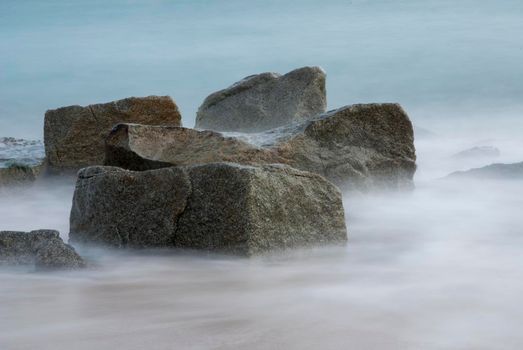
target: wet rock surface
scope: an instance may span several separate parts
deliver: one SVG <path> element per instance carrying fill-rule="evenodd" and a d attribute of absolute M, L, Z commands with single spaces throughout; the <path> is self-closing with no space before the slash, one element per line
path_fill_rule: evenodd
<path fill-rule="evenodd" d="M 344 189 L 404 189 L 413 187 L 412 179 L 416 168 L 415 162 L 416 158 L 412 125 L 407 115 L 398 104 L 366 104 L 348 106 L 317 116 L 311 120 L 278 128 L 261 133 L 250 134 L 238 133 L 224 133 L 175 127 L 156 127 L 137 125 L 120 125 L 114 128 L 107 140 L 106 151 L 106 165 L 117 166 L 133 170 L 152 169 L 175 165 L 186 165 L 225 161 L 252 165 L 259 164 L 280 163 L 289 165 L 295 168 L 320 174 Z"/>
<path fill-rule="evenodd" d="M 104 150 L 104 141 L 113 126 L 118 123 L 125 122 L 159 125 L 181 125 L 181 117 L 178 108 L 172 99 L 167 96 L 151 96 L 139 98 L 133 97 L 107 103 L 84 106 L 70 106 L 47 111 L 45 115 L 44 130 L 45 150 L 49 171 L 77 170 L 82 167 L 103 164 Z"/>
<path fill-rule="evenodd" d="M 265 73 L 249 76 L 227 88 L 214 93 L 208 96 L 198 110 L 196 121 L 196 128 L 223 131 L 256 132 L 267 130 L 295 122 L 306 120 L 325 111 L 326 105 L 325 72 L 320 67 L 304 67 L 292 71 L 284 75 L 276 73 Z"/>
<path fill-rule="evenodd" d="M 85 266 L 85 262 L 76 252 L 73 247 L 64 243 L 60 237 L 58 231 L 50 230 L 38 230 L 30 232 L 10 231 L 0 231 L 0 266 L 34 265 L 37 270 L 70 269 L 80 268 Z"/>
<path fill-rule="evenodd" d="M 186 248 L 249 256 L 273 250 L 322 244 L 336 244 L 345 243 L 347 236 L 341 194 L 337 188 L 320 176 L 281 165 L 266 165 L 258 167 L 226 163 L 211 163 L 202 165 L 165 168 L 140 172 L 128 171 L 113 167 L 90 167 L 80 171 L 74 197 L 70 220 L 71 226 L 70 241 L 79 243 L 139 248 L 154 247 L 167 247 Z"/>

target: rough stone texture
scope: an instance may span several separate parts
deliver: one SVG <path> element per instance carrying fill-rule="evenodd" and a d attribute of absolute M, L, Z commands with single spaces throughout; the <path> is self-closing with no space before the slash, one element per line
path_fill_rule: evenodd
<path fill-rule="evenodd" d="M 198 110 L 196 121 L 196 128 L 223 131 L 257 132 L 274 128 L 288 124 L 292 122 L 306 120 L 325 111 L 326 105 L 325 72 L 320 67 L 304 67 L 292 71 L 282 76 L 276 73 L 264 73 L 247 77 L 227 88 L 214 93 L 208 96 Z"/>
<path fill-rule="evenodd" d="M 471 169 L 466 171 L 461 171 L 455 172 L 447 176 L 447 178 L 461 178 L 478 179 L 507 180 L 519 180 L 523 179 L 523 161 L 518 163 L 514 163 L 508 164 L 498 163 L 489 165 L 484 167 Z"/>
<path fill-rule="evenodd" d="M 242 255 L 253 255 L 276 249 L 315 245 L 344 243 L 347 238 L 341 195 L 338 189 L 319 175 L 300 171 L 281 165 L 248 166 L 229 163 L 212 163 L 203 165 L 175 167 L 139 172 L 128 171 L 113 167 L 90 167 L 80 171 L 73 201 L 70 241 L 87 244 L 100 244 L 118 247 L 169 247 L 186 248 Z"/>
<path fill-rule="evenodd" d="M 343 189 L 369 190 L 374 189 L 398 189 L 411 188 L 413 184 L 412 180 L 416 167 L 415 162 L 416 158 L 412 125 L 408 117 L 398 104 L 367 104 L 348 106 L 320 115 L 309 121 L 293 124 L 257 134 L 225 133 L 202 131 L 177 127 L 155 127 L 126 124 L 115 127 L 107 139 L 106 152 L 106 164 L 133 170 L 144 170 L 164 167 L 226 161 L 253 165 L 257 164 L 280 163 L 289 165 L 295 168 L 321 174 Z"/>
<path fill-rule="evenodd" d="M 23 164 L 13 164 L 8 167 L 4 168 L 0 168 L 0 187 L 7 186 L 14 186 L 25 185 L 33 183 L 38 177 L 43 167 L 42 165 L 36 166 L 31 166 Z"/>
<path fill-rule="evenodd" d="M 111 129 L 115 124 L 123 122 L 138 123 L 154 125 L 181 125 L 181 117 L 176 105 L 170 97 L 149 96 L 141 98 L 132 97 L 108 103 L 90 105 L 85 107 L 79 106 L 70 106 L 47 111 L 45 115 L 44 132 L 45 149 L 49 170 L 76 170 L 85 166 L 103 164 L 104 156 L 104 140 Z"/>
<path fill-rule="evenodd" d="M 38 269 L 72 269 L 84 267 L 85 263 L 72 247 L 64 243 L 60 237 L 58 232 L 53 230 L 38 230 L 29 232 L 7 231 L 0 231 L 0 265 L 34 265 Z"/>

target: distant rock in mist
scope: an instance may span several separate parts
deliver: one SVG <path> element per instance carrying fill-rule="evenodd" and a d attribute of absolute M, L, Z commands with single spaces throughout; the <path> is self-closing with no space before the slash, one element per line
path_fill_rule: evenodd
<path fill-rule="evenodd" d="M 498 163 L 489 165 L 484 167 L 471 169 L 466 171 L 459 171 L 448 175 L 447 178 L 462 178 L 485 179 L 513 180 L 519 180 L 523 179 L 523 162 L 518 163 L 514 163 L 508 164 Z"/>
<path fill-rule="evenodd" d="M 292 71 L 284 75 L 276 73 L 265 73 L 249 76 L 227 88 L 214 93 L 208 96 L 198 110 L 195 128 L 220 131 L 258 132 L 275 128 L 295 122 L 301 122 L 326 111 L 326 102 L 325 73 L 320 67 L 304 67 Z"/>
<path fill-rule="evenodd" d="M 133 97 L 102 104 L 96 104 L 83 107 L 76 105 L 47 111 L 45 115 L 44 130 L 45 151 L 49 170 L 61 171 L 66 170 L 77 170 L 82 167 L 103 164 L 105 138 L 114 125 L 122 122 L 139 123 L 155 125 L 181 125 L 181 116 L 177 106 L 169 96 L 150 96 L 139 98 Z"/>
<path fill-rule="evenodd" d="M 34 265 L 36 269 L 41 270 L 64 269 L 73 269 L 80 268 L 85 266 L 85 262 L 76 252 L 73 247 L 64 243 L 60 237 L 58 232 L 53 230 L 38 230 L 29 232 L 9 231 L 0 231 L 0 266 Z"/>
<path fill-rule="evenodd" d="M 453 155 L 452 158 L 460 160 L 460 159 L 483 158 L 492 158 L 499 157 L 501 153 L 499 149 L 495 147 L 489 146 L 476 146 L 478 147 L 473 147 L 469 149 L 464 150 Z"/>
<path fill-rule="evenodd" d="M 164 247 L 198 249 L 206 251 L 250 256 L 273 250 L 324 244 L 346 243 L 347 235 L 341 193 L 336 187 L 319 175 L 301 171 L 282 165 L 247 166 L 230 163 L 212 163 L 185 167 L 173 167 L 139 172 L 129 171 L 114 167 L 88 167 L 79 172 L 71 213 L 70 242 L 92 245 L 105 245 L 122 248 Z"/>
<path fill-rule="evenodd" d="M 364 104 L 343 107 L 317 116 L 311 120 L 293 124 L 257 134 L 223 133 L 190 129 L 178 127 L 159 127 L 130 124 L 123 124 L 114 128 L 107 140 L 106 147 L 106 165 L 116 166 L 133 170 L 142 170 L 173 166 L 225 161 L 251 165 L 260 164 L 279 163 L 286 164 L 298 169 L 318 173 L 343 188 L 358 189 L 396 189 L 413 188 L 412 179 L 416 168 L 412 126 L 408 116 L 398 104 Z"/>

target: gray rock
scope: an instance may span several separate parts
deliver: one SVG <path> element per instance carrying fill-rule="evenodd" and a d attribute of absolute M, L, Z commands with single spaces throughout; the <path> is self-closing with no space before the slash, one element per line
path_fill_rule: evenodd
<path fill-rule="evenodd" d="M 273 250 L 322 244 L 343 244 L 347 238 L 341 195 L 338 189 L 319 175 L 300 171 L 281 165 L 266 165 L 258 167 L 226 163 L 211 163 L 202 165 L 165 168 L 140 172 L 128 171 L 113 167 L 89 167 L 80 171 L 74 196 L 70 222 L 71 226 L 70 240 L 77 243 L 139 248 L 150 247 L 167 247 L 186 248 L 250 256 Z"/>
<path fill-rule="evenodd" d="M 35 265 L 36 268 L 41 270 L 52 269 L 72 269 L 84 267 L 85 263 L 72 247 L 64 243 L 60 237 L 58 232 L 53 230 L 38 230 L 29 232 L 9 231 L 0 231 L 0 265 Z"/>
<path fill-rule="evenodd" d="M 326 105 L 325 72 L 320 67 L 304 67 L 292 71 L 282 76 L 276 73 L 264 73 L 247 77 L 227 88 L 214 93 L 208 96 L 198 110 L 196 121 L 196 128 L 223 131 L 257 132 L 267 130 L 298 121 L 303 121 L 325 111 Z"/>
<path fill-rule="evenodd" d="M 141 98 L 134 97 L 107 103 L 90 105 L 85 107 L 77 106 L 64 107 L 53 110 L 48 110 L 45 115 L 44 132 L 45 149 L 47 161 L 50 171 L 76 170 L 84 166 L 104 164 L 104 142 L 105 138 L 113 126 L 118 123 L 125 122 L 138 123 L 154 125 L 181 125 L 181 117 L 177 106 L 169 96 L 150 96 Z"/>
<path fill-rule="evenodd" d="M 16 186 L 32 184 L 36 180 L 43 169 L 43 165 L 32 166 L 24 164 L 13 163 L 7 167 L 0 168 L 0 188 L 6 186 Z"/>
<path fill-rule="evenodd" d="M 141 170 L 165 167 L 225 161 L 251 165 L 277 163 L 286 164 L 298 169 L 317 173 L 322 175 L 343 189 L 369 190 L 374 189 L 397 189 L 412 188 L 413 184 L 412 180 L 416 167 L 415 163 L 416 159 L 412 126 L 408 116 L 398 104 L 367 104 L 348 106 L 320 115 L 309 121 L 297 123 L 256 134 L 222 133 L 211 131 L 201 131 L 178 127 L 155 127 L 132 124 L 123 124 L 114 128 L 107 140 L 106 147 L 106 164 L 133 170 Z"/>
<path fill-rule="evenodd" d="M 466 171 L 460 171 L 449 174 L 446 178 L 461 178 L 478 179 L 509 180 L 519 180 L 523 179 L 523 161 L 518 163 L 506 164 L 500 163 L 492 164 L 484 167 L 471 169 Z"/>

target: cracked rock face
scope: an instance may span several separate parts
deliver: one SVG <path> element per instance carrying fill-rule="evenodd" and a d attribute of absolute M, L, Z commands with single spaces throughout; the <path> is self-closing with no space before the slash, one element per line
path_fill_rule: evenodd
<path fill-rule="evenodd" d="M 123 122 L 138 123 L 153 125 L 181 125 L 181 116 L 176 105 L 169 96 L 150 96 L 141 98 L 132 97 L 108 103 L 90 105 L 85 107 L 79 106 L 70 106 L 47 111 L 45 115 L 44 130 L 45 149 L 47 162 L 50 170 L 75 170 L 86 166 L 103 164 L 104 150 L 104 141 L 107 135 L 115 124 Z"/>
<path fill-rule="evenodd" d="M 36 269 L 42 270 L 53 269 L 74 269 L 84 267 L 85 263 L 81 257 L 76 252 L 73 247 L 64 243 L 60 237 L 58 232 L 53 230 L 38 230 L 29 232 L 7 231 L 0 231 L 0 265 L 35 265 Z"/>
<path fill-rule="evenodd" d="M 202 129 L 224 131 L 255 132 L 267 130 L 298 121 L 303 121 L 325 111 L 326 105 L 325 72 L 320 67 L 303 67 L 282 75 L 275 73 L 265 73 L 249 76 L 227 88 L 214 93 L 208 96 L 198 110 L 195 128 Z"/>
<path fill-rule="evenodd" d="M 298 169 L 321 174 L 343 189 L 371 190 L 378 189 L 407 189 L 413 186 L 412 180 L 416 167 L 415 162 L 416 158 L 412 125 L 407 115 L 398 104 L 364 104 L 344 107 L 318 116 L 309 121 L 297 123 L 256 134 L 226 133 L 211 131 L 202 131 L 178 127 L 155 127 L 132 124 L 124 124 L 116 126 L 107 139 L 106 150 L 106 165 L 117 166 L 133 170 L 142 170 L 173 166 L 197 164 L 225 161 L 251 165 L 277 163 L 286 164 Z"/>
<path fill-rule="evenodd" d="M 170 247 L 196 249 L 249 256 L 277 249 L 316 245 L 345 243 L 347 236 L 341 194 L 337 188 L 320 176 L 281 165 L 249 166 L 227 163 L 212 163 L 203 165 L 165 168 L 140 172 L 129 171 L 113 167 L 89 167 L 80 171 L 74 196 L 70 222 L 71 226 L 70 239 L 74 242 L 89 244 L 139 248 L 152 247 Z"/>

